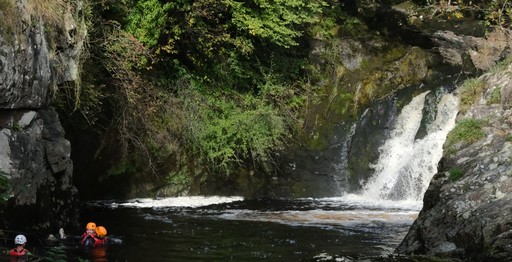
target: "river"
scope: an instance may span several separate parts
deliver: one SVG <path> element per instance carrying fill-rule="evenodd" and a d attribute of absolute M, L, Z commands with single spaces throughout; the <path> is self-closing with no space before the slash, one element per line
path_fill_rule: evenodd
<path fill-rule="evenodd" d="M 265 260 L 278 261 L 312 261 L 316 258 L 329 255 L 336 257 L 346 256 L 357 258 L 390 254 L 401 241 L 417 215 L 422 203 L 403 201 L 374 201 L 366 202 L 354 195 L 347 195 L 346 197 L 324 198 L 245 200 L 239 197 L 185 197 L 158 199 L 135 199 L 121 202 L 105 201 L 88 203 L 84 208 L 84 222 L 93 221 L 100 225 L 105 225 L 110 233 L 111 243 L 107 248 L 88 250 L 78 249 L 70 251 L 72 255 L 93 261 L 261 261 Z"/>

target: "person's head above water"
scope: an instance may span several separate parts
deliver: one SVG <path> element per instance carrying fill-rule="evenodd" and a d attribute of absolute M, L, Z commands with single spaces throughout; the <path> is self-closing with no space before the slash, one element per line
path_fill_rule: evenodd
<path fill-rule="evenodd" d="M 101 237 L 105 237 L 107 235 L 107 231 L 105 227 L 101 226 L 99 226 L 96 228 L 96 232 L 97 236 Z"/>
<path fill-rule="evenodd" d="M 25 245 L 27 241 L 26 237 L 23 235 L 18 235 L 16 236 L 14 241 L 16 245 Z"/>
<path fill-rule="evenodd" d="M 93 222 L 89 222 L 86 226 L 86 232 L 88 235 L 92 235 L 96 233 L 96 224 Z"/>
<path fill-rule="evenodd" d="M 24 235 L 20 234 L 15 237 L 14 242 L 16 246 L 16 247 L 9 251 L 9 255 L 12 257 L 23 257 L 26 255 L 30 254 L 30 252 L 26 249 L 25 248 L 25 244 L 27 243 L 27 239 Z M 25 259 L 19 260 L 18 259 L 12 260 L 12 259 L 9 261 L 25 261 Z"/>

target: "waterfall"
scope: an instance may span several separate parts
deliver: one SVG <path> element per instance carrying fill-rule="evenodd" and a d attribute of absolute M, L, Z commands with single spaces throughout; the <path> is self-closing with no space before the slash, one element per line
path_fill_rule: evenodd
<path fill-rule="evenodd" d="M 458 109 L 458 98 L 451 94 L 444 94 L 439 102 L 435 120 L 428 124 L 424 138 L 416 139 L 416 135 L 421 125 L 427 91 L 413 98 L 411 102 L 403 108 L 395 123 L 388 139 L 379 149 L 379 159 L 371 166 L 375 171 L 371 178 L 364 186 L 360 196 L 366 199 L 387 200 L 404 200 L 417 201 L 421 200 L 433 175 L 437 172 L 437 165 L 442 156 L 443 146 L 448 132 L 455 126 L 455 120 Z"/>
<path fill-rule="evenodd" d="M 341 146 L 340 155 L 339 161 L 335 165 L 335 169 L 340 171 L 342 173 L 332 176 L 338 190 L 337 194 L 342 195 L 346 193 L 346 187 L 344 186 L 348 184 L 347 176 L 348 177 L 347 171 L 348 169 L 348 160 L 347 162 L 351 142 L 355 132 L 357 124 L 353 123 L 350 127 L 347 134 L 341 142 Z M 362 114 L 364 116 L 366 112 Z"/>

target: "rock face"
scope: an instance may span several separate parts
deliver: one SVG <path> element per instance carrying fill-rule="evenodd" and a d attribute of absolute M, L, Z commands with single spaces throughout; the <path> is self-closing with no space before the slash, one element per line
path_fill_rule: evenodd
<path fill-rule="evenodd" d="M 476 73 L 490 69 L 498 61 L 508 56 L 511 51 L 511 45 L 510 32 L 501 28 L 493 30 L 485 26 L 483 21 L 474 19 L 478 14 L 466 14 L 459 18 L 436 16 L 430 12 L 416 8 L 411 5 L 411 1 L 399 1 L 403 3 L 394 6 L 386 13 L 386 17 L 392 17 L 394 13 L 401 14 L 402 20 L 397 19 L 395 27 L 399 28 L 399 35 L 404 35 L 408 36 L 406 32 L 418 34 L 412 39 L 403 39 L 404 42 L 411 42 L 416 45 L 416 38 L 426 37 L 430 40 L 429 47 L 435 46 L 435 51 L 439 53 L 443 58 L 444 62 L 456 66 L 462 67 L 462 73 L 467 73 L 471 72 Z M 464 11 L 456 4 L 452 6 L 448 0 L 448 4 L 444 7 L 446 13 Z"/>
<path fill-rule="evenodd" d="M 46 6 L 40 6 L 34 1 L 12 1 L 11 5 L 5 4 L 0 11 L 2 19 L 11 21 L 0 33 L 0 175 L 8 181 L 8 186 L 0 189 L 8 197 L 6 205 L 0 211 L 0 224 L 2 228 L 25 230 L 48 230 L 69 225 L 78 222 L 78 204 L 77 191 L 72 184 L 72 174 L 73 166 L 70 158 L 71 148 L 69 141 L 64 138 L 64 132 L 57 114 L 50 106 L 52 92 L 65 82 L 77 80 L 77 62 L 82 51 L 84 32 L 76 29 L 81 25 L 75 22 L 70 12 L 76 8 L 69 2 L 63 2 L 52 11 L 61 10 L 57 17 L 63 17 L 59 25 L 42 16 L 39 9 Z"/>
<path fill-rule="evenodd" d="M 464 65 L 466 61 L 473 67 L 480 70 L 489 70 L 495 63 L 495 62 L 507 56 L 510 52 L 510 40 L 506 32 L 502 30 L 496 30 L 491 32 L 485 37 L 476 37 L 464 35 L 458 35 L 451 31 L 438 31 L 433 34 L 432 37 L 437 46 L 439 51 L 446 61 L 452 64 L 460 65 Z"/>
<path fill-rule="evenodd" d="M 341 163 L 344 158 L 340 156 L 339 151 L 345 141 L 342 136 L 351 132 L 350 128 L 340 127 L 351 121 L 343 118 L 350 110 L 371 108 L 375 105 L 375 109 L 364 112 L 375 112 L 375 120 L 385 122 L 385 117 L 377 116 L 386 107 L 377 104 L 407 88 L 449 86 L 457 80 L 450 77 L 468 74 L 480 74 L 483 70 L 488 70 L 499 61 L 508 56 L 512 50 L 511 45 L 510 33 L 502 30 L 497 30 L 484 34 L 485 28 L 477 21 L 471 18 L 448 21 L 434 17 L 428 12 L 399 7 L 387 8 L 382 6 L 375 9 L 379 12 L 368 11 L 367 24 L 372 30 L 377 30 L 387 37 L 384 41 L 378 37 L 344 38 L 326 44 L 321 41 L 311 41 L 312 50 L 311 55 L 318 71 L 331 72 L 324 75 L 320 84 L 325 91 L 325 100 L 310 109 L 310 114 L 304 125 L 307 132 L 304 140 L 310 151 L 300 149 L 294 150 L 294 154 L 282 169 L 300 178 L 292 186 L 299 196 L 308 196 L 316 194 L 334 195 L 339 185 L 349 185 L 348 190 L 357 190 L 362 179 L 366 179 L 373 173 L 368 164 L 375 161 L 378 154 L 377 145 L 382 142 L 383 137 L 376 135 L 378 128 L 372 128 L 372 134 L 358 128 L 355 132 L 355 137 L 350 143 L 350 149 L 347 154 L 348 162 L 334 167 L 330 163 Z M 341 175 L 349 174 L 348 181 L 336 181 L 337 171 L 344 168 L 348 170 Z M 388 39 L 397 39 L 400 44 L 391 45 Z M 333 127 L 327 123 L 344 123 Z M 373 8 L 379 4 L 373 1 Z M 361 35 L 365 35 L 365 31 L 361 30 Z M 332 61 L 326 58 L 335 57 Z"/>
<path fill-rule="evenodd" d="M 458 143 L 447 149 L 438 174 L 434 178 L 424 198 L 424 207 L 404 240 L 396 251 L 403 254 L 431 254 L 441 256 L 456 257 L 473 261 L 509 261 L 512 256 L 512 195 L 512 126 L 512 64 L 505 69 L 499 72 L 485 74 L 478 79 L 481 84 L 481 99 L 466 112 L 460 114 L 458 121 L 465 119 L 483 120 L 485 136 L 478 141 L 471 144 Z M 462 177 L 457 179 L 449 174 L 455 168 L 462 171 Z"/>

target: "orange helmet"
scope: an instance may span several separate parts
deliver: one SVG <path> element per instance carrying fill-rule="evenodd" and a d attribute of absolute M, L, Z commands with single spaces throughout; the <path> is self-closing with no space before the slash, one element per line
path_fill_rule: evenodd
<path fill-rule="evenodd" d="M 105 227 L 101 226 L 98 226 L 96 229 L 96 233 L 99 237 L 103 237 L 107 235 L 107 231 Z"/>
<path fill-rule="evenodd" d="M 93 222 L 89 222 L 86 227 L 86 229 L 89 229 L 96 230 L 96 224 Z"/>

